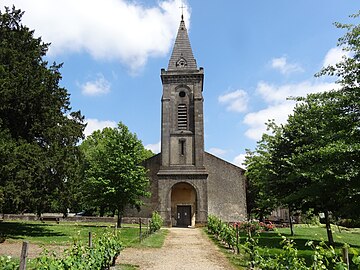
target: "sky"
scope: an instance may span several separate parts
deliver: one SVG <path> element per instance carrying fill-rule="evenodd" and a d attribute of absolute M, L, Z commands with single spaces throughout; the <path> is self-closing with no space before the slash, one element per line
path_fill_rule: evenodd
<path fill-rule="evenodd" d="M 204 108 L 205 150 L 241 167 L 246 149 L 254 150 L 257 142 L 265 131 L 267 119 L 274 119 L 277 124 L 285 123 L 294 106 L 294 102 L 286 99 L 292 96 L 303 96 L 308 93 L 329 90 L 337 87 L 333 78 L 313 76 L 323 67 L 338 62 L 345 53 L 337 45 L 337 39 L 346 32 L 335 27 L 334 22 L 359 23 L 359 20 L 349 19 L 349 15 L 356 13 L 360 8 L 358 0 L 303 0 L 299 1 L 281 0 L 213 0 L 209 1 L 191 0 L 140 0 L 136 1 L 110 0 L 3 0 L 0 8 L 14 5 L 24 11 L 23 23 L 35 31 L 35 37 L 41 37 L 44 42 L 52 42 L 46 58 L 50 62 L 63 63 L 61 85 L 69 91 L 72 109 L 81 111 L 87 122 L 86 135 L 108 126 L 115 127 L 120 121 L 136 134 L 146 147 L 156 153 L 160 151 L 160 126 L 162 85 L 160 78 L 161 68 L 167 68 L 173 45 L 183 12 L 194 56 L 199 67 L 203 67 L 205 72 L 204 89 Z"/>

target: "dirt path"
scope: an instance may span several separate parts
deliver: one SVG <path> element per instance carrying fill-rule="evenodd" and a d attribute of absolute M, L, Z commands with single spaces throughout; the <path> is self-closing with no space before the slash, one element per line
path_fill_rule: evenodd
<path fill-rule="evenodd" d="M 20 256 L 22 248 L 22 242 L 12 242 L 5 241 L 5 242 L 0 244 L 0 256 L 10 256 L 16 258 L 20 258 Z M 28 258 L 35 258 L 39 256 L 42 252 L 44 248 L 38 245 L 30 243 L 29 246 L 28 254 Z M 56 253 L 61 254 L 66 247 L 65 246 L 49 245 L 45 247 L 50 251 L 55 251 Z"/>
<path fill-rule="evenodd" d="M 163 247 L 159 249 L 140 249 L 126 248 L 119 257 L 117 263 L 137 265 L 142 269 L 170 270 L 174 269 L 179 270 L 186 270 L 190 269 L 195 270 L 217 270 L 224 269 L 231 270 L 235 269 L 230 265 L 225 257 L 213 243 L 202 233 L 201 229 L 171 228 L 168 234 Z"/>

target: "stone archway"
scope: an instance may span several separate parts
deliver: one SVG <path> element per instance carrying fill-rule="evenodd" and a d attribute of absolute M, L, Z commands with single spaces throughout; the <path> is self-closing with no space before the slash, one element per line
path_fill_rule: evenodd
<path fill-rule="evenodd" d="M 171 190 L 171 206 L 172 220 L 171 222 L 173 226 L 184 227 L 192 226 L 193 228 L 195 225 L 197 209 L 197 193 L 195 189 L 191 184 L 185 182 L 181 182 L 174 185 Z"/>

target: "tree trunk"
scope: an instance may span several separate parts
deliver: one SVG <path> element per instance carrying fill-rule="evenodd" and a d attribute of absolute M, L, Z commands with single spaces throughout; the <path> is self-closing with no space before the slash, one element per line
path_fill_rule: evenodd
<path fill-rule="evenodd" d="M 117 227 L 120 228 L 121 228 L 122 220 L 123 216 L 123 212 L 124 212 L 123 208 L 118 208 L 117 223 Z"/>
<path fill-rule="evenodd" d="M 103 218 L 105 211 L 105 207 L 104 206 L 100 206 L 100 214 L 99 212 L 101 218 L 102 216 Z"/>
<path fill-rule="evenodd" d="M 291 236 L 294 236 L 293 224 L 292 219 L 291 210 L 289 207 L 289 223 L 291 232 Z"/>
<path fill-rule="evenodd" d="M 264 218 L 263 211 L 261 211 L 259 215 L 259 220 L 260 222 L 264 222 Z"/>
<path fill-rule="evenodd" d="M 334 243 L 331 227 L 329 216 L 329 212 L 326 210 L 324 211 L 325 215 L 325 220 L 327 233 L 328 239 L 328 241 L 330 245 L 334 245 Z"/>

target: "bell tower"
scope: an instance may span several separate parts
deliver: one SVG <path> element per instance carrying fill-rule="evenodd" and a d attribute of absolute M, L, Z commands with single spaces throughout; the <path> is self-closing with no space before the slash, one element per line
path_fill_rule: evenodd
<path fill-rule="evenodd" d="M 161 135 L 161 166 L 158 174 L 206 174 L 204 163 L 204 131 L 203 108 L 203 87 L 204 73 L 203 68 L 198 68 L 191 47 L 186 27 L 182 17 L 167 70 L 161 69 L 161 78 L 163 87 L 162 104 Z"/>
<path fill-rule="evenodd" d="M 246 216 L 246 199 L 244 170 L 233 165 L 211 154 L 204 151 L 204 130 L 203 97 L 204 69 L 198 67 L 192 51 L 186 27 L 182 16 L 167 69 L 161 69 L 162 92 L 161 107 L 161 153 L 154 156 L 144 161 L 151 184 L 151 197 L 141 215 L 151 216 L 152 211 L 157 211 L 163 218 L 166 225 L 183 227 L 194 226 L 207 223 L 208 214 L 213 214 L 227 221 L 243 220 Z"/>

